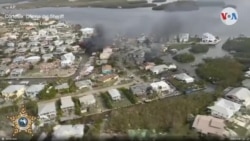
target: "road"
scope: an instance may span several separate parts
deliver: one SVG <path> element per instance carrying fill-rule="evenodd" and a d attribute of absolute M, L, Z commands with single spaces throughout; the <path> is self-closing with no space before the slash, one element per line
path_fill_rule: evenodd
<path fill-rule="evenodd" d="M 118 85 L 109 87 L 107 87 L 99 89 L 95 89 L 85 92 L 78 94 L 73 94 L 75 95 L 70 94 L 66 94 L 62 96 L 71 96 L 69 95 L 73 96 L 77 96 L 78 97 L 86 95 L 93 94 L 95 95 L 100 93 L 101 92 L 105 92 L 109 90 L 110 89 L 126 88 L 129 88 L 132 84 L 133 86 L 134 82 L 130 82 L 130 83 Z M 49 100 L 40 101 L 39 103 L 46 103 L 58 100 L 61 96 L 61 95 L 56 98 Z"/>

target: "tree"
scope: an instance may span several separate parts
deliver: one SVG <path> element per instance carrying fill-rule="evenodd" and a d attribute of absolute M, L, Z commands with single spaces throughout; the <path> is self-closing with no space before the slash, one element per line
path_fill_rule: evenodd
<path fill-rule="evenodd" d="M 244 69 L 243 65 L 238 62 L 235 60 L 228 57 L 223 57 L 225 58 L 211 59 L 207 59 L 206 58 L 205 63 L 199 65 L 197 69 L 196 70 L 197 75 L 203 79 L 209 82 L 216 84 L 221 87 L 224 88 L 230 86 L 237 86 L 241 82 L 243 74 L 243 72 L 242 70 Z M 229 68 L 231 69 L 226 69 Z"/>
<path fill-rule="evenodd" d="M 183 53 L 181 54 L 176 55 L 172 58 L 175 60 L 181 63 L 189 63 L 194 61 L 195 59 L 195 57 L 191 54 L 187 53 Z"/>
<path fill-rule="evenodd" d="M 34 116 L 37 116 L 38 112 L 38 109 L 37 102 L 33 101 L 29 100 L 31 101 L 29 101 L 26 103 L 25 104 L 26 109 L 28 113 Z"/>

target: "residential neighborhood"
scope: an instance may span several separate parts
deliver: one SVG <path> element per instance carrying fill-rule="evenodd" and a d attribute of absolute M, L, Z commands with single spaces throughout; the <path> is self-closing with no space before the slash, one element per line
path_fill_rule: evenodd
<path fill-rule="evenodd" d="M 99 28 L 68 23 L 57 19 L 38 19 L 29 15 L 29 19 L 15 18 L 6 20 L 2 17 L 3 26 L 7 31 L 0 34 L 0 115 L 2 126 L 0 133 L 11 135 L 13 124 L 5 117 L 17 113 L 21 105 L 25 106 L 29 114 L 38 118 L 37 119 L 32 130 L 35 140 L 71 140 L 79 138 L 100 137 L 130 136 L 131 130 L 141 132 L 147 130 L 150 138 L 155 138 L 150 132 L 166 135 L 180 136 L 179 132 L 200 137 L 232 138 L 249 136 L 250 122 L 250 85 L 249 81 L 250 73 L 246 64 L 240 64 L 231 58 L 207 58 L 200 62 L 184 62 L 195 53 L 190 51 L 196 47 L 212 49 L 221 43 L 221 39 L 209 32 L 199 35 L 192 35 L 188 33 L 180 33 L 171 35 L 167 41 L 154 42 L 153 37 L 142 34 L 138 37 L 126 37 L 119 34 L 113 38 L 111 43 L 99 43 L 99 38 L 103 38 Z M 179 55 L 184 55 L 178 59 L 173 59 Z M 232 69 L 225 70 L 228 66 Z"/>

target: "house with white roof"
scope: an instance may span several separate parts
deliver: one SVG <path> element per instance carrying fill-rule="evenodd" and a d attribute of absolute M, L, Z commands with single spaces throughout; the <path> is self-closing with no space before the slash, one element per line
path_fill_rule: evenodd
<path fill-rule="evenodd" d="M 26 56 L 18 56 L 13 59 L 13 63 L 24 63 L 26 58 L 24 57 Z"/>
<path fill-rule="evenodd" d="M 81 29 L 82 34 L 83 38 L 89 38 L 94 34 L 95 30 L 94 28 L 87 28 L 89 27 Z"/>
<path fill-rule="evenodd" d="M 14 68 L 16 69 L 12 69 L 10 73 L 10 76 L 13 77 L 18 77 L 24 74 L 25 70 L 22 68 Z"/>
<path fill-rule="evenodd" d="M 56 84 L 55 89 L 59 91 L 61 90 L 65 90 L 70 88 L 69 87 L 68 83 L 63 83 L 61 84 L 57 85 Z"/>
<path fill-rule="evenodd" d="M 218 39 L 213 35 L 210 33 L 204 33 L 202 36 L 201 43 L 208 44 L 214 44 L 218 43 L 219 39 Z"/>
<path fill-rule="evenodd" d="M 42 58 L 44 62 L 48 62 L 48 61 L 53 59 L 54 55 L 52 54 L 44 54 L 42 57 Z"/>
<path fill-rule="evenodd" d="M 43 37 L 47 35 L 47 30 L 42 29 L 38 31 L 38 35 L 42 37 Z"/>
<path fill-rule="evenodd" d="M 178 80 L 183 81 L 186 83 L 193 83 L 195 79 L 187 74 L 185 73 L 181 73 L 179 74 L 173 75 L 174 78 Z"/>
<path fill-rule="evenodd" d="M 170 93 L 172 91 L 170 86 L 164 81 L 160 81 L 158 82 L 154 82 L 150 84 L 150 85 L 154 91 L 159 92 L 169 91 Z"/>
<path fill-rule="evenodd" d="M 26 91 L 26 96 L 33 98 L 35 98 L 45 87 L 45 85 L 41 84 L 35 84 L 30 86 L 26 89 L 25 93 Z"/>
<path fill-rule="evenodd" d="M 250 104 L 250 92 L 247 88 L 241 87 L 237 87 L 239 88 L 235 88 L 231 90 L 227 93 L 225 94 L 225 98 L 232 101 L 237 103 L 242 104 L 242 106 L 248 107 Z"/>
<path fill-rule="evenodd" d="M 17 97 L 23 96 L 23 95 L 25 92 L 26 86 L 24 85 L 11 85 L 7 86 L 4 90 L 1 91 L 3 97 L 4 96 L 6 100 L 7 98 L 7 100 L 12 97 L 19 98 Z"/>
<path fill-rule="evenodd" d="M 87 112 L 89 108 L 95 106 L 96 104 L 96 100 L 93 94 L 89 94 L 91 95 L 87 95 L 79 98 L 79 99 L 81 106 L 81 112 L 83 113 Z"/>
<path fill-rule="evenodd" d="M 214 103 L 214 105 L 207 108 L 211 110 L 211 115 L 217 117 L 228 119 L 230 119 L 234 114 L 240 110 L 241 106 L 240 104 L 233 102 L 223 98 L 220 99 Z"/>
<path fill-rule="evenodd" d="M 32 56 L 28 57 L 24 60 L 27 60 L 25 61 L 30 63 L 33 64 L 37 64 L 40 60 L 41 62 L 41 57 L 39 56 Z"/>
<path fill-rule="evenodd" d="M 112 100 L 116 101 L 117 100 L 121 100 L 121 96 L 120 92 L 116 89 L 112 89 L 108 90 L 108 92 Z"/>
<path fill-rule="evenodd" d="M 38 53 L 40 50 L 40 48 L 38 47 L 32 47 L 30 50 L 30 52 L 34 53 Z"/>
<path fill-rule="evenodd" d="M 58 141 L 58 140 L 62 141 L 66 141 L 70 139 L 71 137 L 76 138 L 82 138 L 84 135 L 84 125 L 82 124 L 78 124 L 74 125 L 56 125 L 53 129 L 52 137 L 52 141 Z"/>
<path fill-rule="evenodd" d="M 57 46 L 63 45 L 64 41 L 62 40 L 56 40 L 55 42 L 54 40 L 54 45 Z"/>
<path fill-rule="evenodd" d="M 61 103 L 60 107 L 63 112 L 63 113 L 68 114 L 69 114 L 74 111 L 75 105 L 74 107 L 74 103 L 71 96 L 67 96 L 65 97 L 61 97 L 60 99 Z"/>
<path fill-rule="evenodd" d="M 39 120 L 43 122 L 43 123 L 47 123 L 53 121 L 55 121 L 57 113 L 56 112 L 56 105 L 54 101 L 47 103 L 38 103 L 38 114 Z"/>
<path fill-rule="evenodd" d="M 64 67 L 73 65 L 76 58 L 75 57 L 73 54 L 74 53 L 68 53 L 61 56 L 61 66 Z"/>
<path fill-rule="evenodd" d="M 5 54 L 9 54 L 14 52 L 16 49 L 13 47 L 8 47 L 10 48 L 6 48 L 4 51 Z"/>
<path fill-rule="evenodd" d="M 83 80 L 79 81 L 76 81 L 75 84 L 78 89 L 91 88 L 92 86 L 92 81 L 90 80 Z"/>
<path fill-rule="evenodd" d="M 164 64 L 160 65 L 154 66 L 150 68 L 150 71 L 155 74 L 159 74 L 163 72 L 168 70 L 168 66 Z"/>
<path fill-rule="evenodd" d="M 178 38 L 179 36 L 179 42 L 182 43 L 188 42 L 190 37 L 189 33 L 183 33 L 179 34 Z"/>

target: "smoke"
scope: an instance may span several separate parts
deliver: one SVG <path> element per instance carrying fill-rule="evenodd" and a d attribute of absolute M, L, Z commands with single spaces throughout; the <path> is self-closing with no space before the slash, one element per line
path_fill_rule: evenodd
<path fill-rule="evenodd" d="M 85 52 L 90 55 L 94 52 L 98 52 L 102 51 L 103 48 L 108 45 L 109 41 L 106 37 L 106 32 L 103 26 L 99 24 L 94 27 L 95 29 L 95 35 L 92 36 L 92 37 L 85 39 L 84 40 L 80 42 L 80 47 L 83 49 L 85 49 Z"/>
<path fill-rule="evenodd" d="M 166 16 L 168 17 L 164 17 L 158 21 L 153 26 L 150 34 L 155 42 L 159 42 L 161 40 L 168 40 L 170 36 L 172 36 L 181 33 L 182 29 L 182 28 L 185 23 L 182 23 L 178 16 Z"/>

